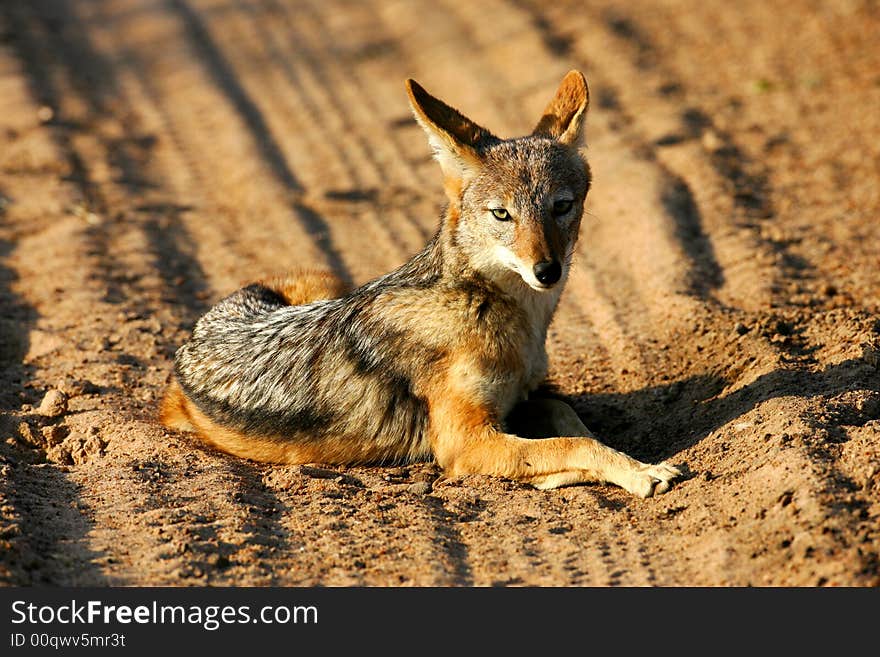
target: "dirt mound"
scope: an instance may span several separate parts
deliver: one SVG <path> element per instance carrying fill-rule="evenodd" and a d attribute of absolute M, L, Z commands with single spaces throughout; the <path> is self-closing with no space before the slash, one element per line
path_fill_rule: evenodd
<path fill-rule="evenodd" d="M 877 585 L 880 581 L 880 315 L 879 223 L 880 129 L 880 11 L 871 3 L 700 3 L 665 0 L 637 10 L 627 2 L 517 1 L 371 3 L 264 0 L 243 2 L 119 0 L 36 0 L 0 6 L 0 581 L 8 585 Z M 611 486 L 582 486 L 547 492 L 485 477 L 444 480 L 433 464 L 367 468 L 261 466 L 212 452 L 156 424 L 156 410 L 176 350 L 201 312 L 244 281 L 294 266 L 326 266 L 351 283 L 362 283 L 405 261 L 432 234 L 443 202 L 438 170 L 406 104 L 403 79 L 413 77 L 504 137 L 528 132 L 562 75 L 572 67 L 586 72 L 594 98 L 587 121 L 588 157 L 595 176 L 575 267 L 549 338 L 552 382 L 605 442 L 644 460 L 670 459 L 687 474 L 668 494 L 640 501 Z"/>

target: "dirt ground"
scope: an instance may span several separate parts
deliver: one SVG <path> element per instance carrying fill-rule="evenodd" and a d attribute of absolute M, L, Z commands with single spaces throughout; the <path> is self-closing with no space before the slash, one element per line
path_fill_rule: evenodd
<path fill-rule="evenodd" d="M 350 0 L 33 0 L 0 3 L 0 582 L 8 585 L 873 586 L 880 584 L 880 48 L 880 6 L 872 0 L 584 2 L 413 0 L 367 3 Z M 261 465 L 216 453 L 156 423 L 156 410 L 177 349 L 202 311 L 248 279 L 296 266 L 328 266 L 353 283 L 363 283 L 403 262 L 432 235 L 443 201 L 439 171 L 408 108 L 403 82 L 409 76 L 503 137 L 527 133 L 568 69 L 584 70 L 593 93 L 586 133 L 594 180 L 574 271 L 550 333 L 551 379 L 603 441 L 644 460 L 670 459 L 687 473 L 667 494 L 641 501 L 610 485 L 581 486 L 546 492 L 483 476 L 440 481 L 437 466 L 329 468 Z"/>

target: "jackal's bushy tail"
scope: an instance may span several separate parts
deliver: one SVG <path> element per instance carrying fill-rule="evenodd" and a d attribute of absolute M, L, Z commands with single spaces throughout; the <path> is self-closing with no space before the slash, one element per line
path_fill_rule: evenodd
<path fill-rule="evenodd" d="M 272 276 L 257 280 L 257 284 L 262 285 L 282 296 L 289 305 L 299 305 L 315 301 L 340 297 L 349 291 L 341 280 L 329 272 L 316 270 L 294 272 L 278 276 Z"/>
<path fill-rule="evenodd" d="M 305 270 L 267 277 L 255 282 L 281 296 L 290 305 L 300 305 L 315 301 L 340 297 L 349 291 L 344 283 L 330 272 L 315 270 Z M 190 403 L 177 380 L 172 380 L 168 387 L 160 408 L 160 420 L 163 425 L 173 429 L 190 432 L 199 430 L 193 420 Z"/>
<path fill-rule="evenodd" d="M 166 427 L 182 431 L 195 431 L 196 429 L 191 420 L 188 408 L 187 400 L 180 386 L 176 380 L 172 380 L 168 387 L 161 403 L 160 412 L 160 421 Z"/>

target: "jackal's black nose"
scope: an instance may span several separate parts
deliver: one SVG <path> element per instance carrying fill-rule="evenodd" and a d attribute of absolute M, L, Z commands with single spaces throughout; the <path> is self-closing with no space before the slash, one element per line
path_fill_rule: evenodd
<path fill-rule="evenodd" d="M 562 271 L 560 263 L 555 260 L 549 260 L 536 263 L 533 269 L 535 276 L 540 283 L 547 286 L 551 286 L 560 280 Z"/>

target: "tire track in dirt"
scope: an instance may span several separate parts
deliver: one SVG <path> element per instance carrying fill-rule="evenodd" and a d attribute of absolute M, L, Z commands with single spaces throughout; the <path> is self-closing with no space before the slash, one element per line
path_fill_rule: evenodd
<path fill-rule="evenodd" d="M 795 232 L 775 226 L 786 217 L 777 215 L 790 210 L 785 198 L 769 185 L 769 165 L 750 158 L 726 130 L 719 129 L 701 108 L 690 107 L 681 113 L 683 128 L 677 133 L 658 139 L 656 143 L 676 142 L 680 135 L 700 138 L 720 188 L 731 196 L 734 208 L 733 224 L 746 234 L 744 254 L 754 242 L 759 255 L 758 268 L 745 257 L 750 268 L 757 272 L 769 269 L 768 301 L 760 298 L 761 306 L 742 304 L 746 309 L 780 308 L 763 321 L 773 327 L 765 334 L 776 352 L 779 379 L 789 381 L 777 389 L 780 396 L 785 391 L 809 401 L 792 414 L 812 435 L 796 442 L 797 451 L 787 457 L 796 464 L 800 459 L 822 484 L 808 493 L 813 523 L 825 525 L 831 535 L 843 524 L 859 527 L 872 496 L 834 465 L 839 451 L 836 440 L 847 440 L 850 432 L 839 425 L 862 422 L 864 403 L 877 392 L 863 364 L 858 362 L 821 364 L 821 357 L 812 355 L 822 346 L 811 344 L 806 336 L 813 311 L 804 315 L 796 311 L 805 297 L 811 307 L 824 305 L 815 296 L 803 295 L 804 288 L 823 289 L 819 280 L 827 275 L 802 255 Z M 652 55 L 656 48 L 644 31 L 632 22 L 605 11 L 611 26 L 620 28 L 622 38 L 636 41 L 639 50 Z M 876 572 L 877 551 L 858 549 L 856 569 L 865 573 Z M 850 399 L 848 411 L 840 411 L 851 419 L 842 422 L 821 409 L 830 406 L 841 409 L 848 405 L 843 399 Z M 841 561 L 853 555 L 844 541 L 825 548 L 829 553 L 842 551 Z M 815 581 L 833 581 L 834 577 L 817 575 Z M 738 23 L 747 14 L 728 16 Z M 772 139 L 765 142 L 764 155 L 774 143 Z M 774 198 L 781 198 L 783 205 L 777 211 Z M 672 159 L 676 166 L 687 166 L 686 162 Z M 806 10 L 817 19 L 815 6 Z M 664 67 L 658 73 L 663 77 L 669 77 Z M 747 294 L 748 287 L 742 286 L 742 294 Z M 762 323 L 751 318 L 751 325 Z M 745 29 L 740 24 L 734 31 Z M 751 287 L 756 283 L 746 278 Z M 855 328 L 850 317 L 850 330 Z M 753 13 L 745 21 L 754 20 Z"/>
<path fill-rule="evenodd" d="M 227 584 L 246 579 L 260 585 L 276 584 L 274 567 L 282 565 L 276 554 L 286 551 L 286 533 L 276 521 L 280 510 L 277 498 L 262 486 L 260 472 L 252 464 L 216 455 L 207 456 L 191 443 L 180 444 L 171 439 L 171 446 L 189 453 L 148 452 L 140 445 L 126 451 L 123 458 L 118 458 L 119 450 L 99 468 L 83 467 L 80 477 L 86 484 L 84 498 L 98 513 L 98 528 L 91 533 L 90 543 L 101 548 L 106 557 L 105 570 L 117 585 Z M 131 492 L 120 500 L 118 487 L 121 483 Z M 103 517 L 106 508 L 116 508 L 114 518 Z"/>
<path fill-rule="evenodd" d="M 187 210 L 180 223 L 192 235 L 195 253 L 215 293 L 228 293 L 242 282 L 243 271 L 256 278 L 264 269 L 254 264 L 264 258 L 272 262 L 284 262 L 296 242 L 310 265 L 323 262 L 312 241 L 301 233 L 291 203 L 303 205 L 299 210 L 306 214 L 311 211 L 300 202 L 301 185 L 280 151 L 278 142 L 248 90 L 238 80 L 202 23 L 193 23 L 161 7 L 145 4 L 141 11 L 149 16 L 149 29 L 142 29 L 138 12 L 108 12 L 105 21 L 114 26 L 114 34 L 131 34 L 129 41 L 116 37 L 110 47 L 128 67 L 124 74 L 135 79 L 136 97 L 144 102 L 158 133 L 169 137 L 175 149 L 159 148 L 167 174 L 166 185 L 175 189 L 188 202 L 180 205 Z M 214 160 L 243 163 L 242 169 L 263 182 L 260 188 L 249 184 L 239 191 L 241 172 L 215 165 Z M 219 125 L 241 126 L 242 132 L 214 129 Z M 166 46 L 156 51 L 149 46 L 160 41 Z M 239 239 L 245 226 L 250 240 Z M 285 186 L 296 183 L 292 191 Z"/>
<path fill-rule="evenodd" d="M 94 49 L 82 23 L 60 3 L 36 5 L 30 23 L 21 27 L 23 35 L 39 28 L 41 17 L 50 28 L 44 38 L 57 46 L 57 57 L 46 58 L 35 42 L 25 43 L 22 58 L 30 64 L 30 74 L 37 94 L 59 113 L 58 126 L 52 133 L 71 171 L 70 178 L 82 200 L 74 210 L 87 226 L 83 231 L 87 259 L 97 274 L 86 276 L 102 282 L 101 294 L 105 303 L 123 307 L 136 305 L 126 300 L 143 295 L 146 288 L 156 284 L 152 273 L 165 256 L 173 261 L 186 260 L 185 254 L 176 252 L 176 242 L 168 240 L 159 248 L 145 249 L 154 259 L 145 263 L 141 257 L 128 261 L 133 252 L 144 250 L 139 242 L 132 250 L 123 246 L 142 229 L 128 213 L 128 197 L 138 197 L 142 202 L 134 207 L 136 213 L 150 214 L 155 210 L 164 211 L 166 207 L 160 185 L 149 179 L 145 167 L 155 138 L 139 128 L 135 112 L 129 107 L 120 106 L 122 91 L 111 64 Z M 90 85 L 85 72 L 92 67 L 101 72 L 101 86 Z M 120 124 L 130 123 L 132 136 L 121 137 Z M 53 39 L 51 21 L 56 22 L 61 36 Z M 99 155 L 90 161 L 82 153 L 93 151 Z M 153 241 L 163 239 L 153 230 L 148 230 Z M 184 240 L 184 249 L 192 248 L 188 240 Z M 153 219 L 146 223 L 152 228 Z"/>
<path fill-rule="evenodd" d="M 377 235 L 377 246 L 388 243 L 391 248 L 374 254 L 367 254 L 373 277 L 385 272 L 419 249 L 427 239 L 425 229 L 395 207 L 395 198 L 403 187 L 379 158 L 389 158 L 385 148 L 375 148 L 368 139 L 370 128 L 360 120 L 365 102 L 356 89 L 349 90 L 351 76 L 328 58 L 318 58 L 328 47 L 320 38 L 311 7 L 305 4 L 299 5 L 294 16 L 278 3 L 268 2 L 264 11 L 254 18 L 255 28 L 265 34 L 275 31 L 272 65 L 282 70 L 289 84 L 298 88 L 292 104 L 284 108 L 283 112 L 299 112 L 299 101 L 309 107 L 310 129 L 329 152 L 322 162 L 337 163 L 345 175 L 339 182 L 332 176 L 323 175 L 320 184 L 324 204 L 338 205 L 335 215 L 346 209 L 369 222 L 369 230 Z M 380 207 L 387 207 L 387 216 L 380 216 Z M 293 51 L 287 44 L 297 44 Z"/>
<path fill-rule="evenodd" d="M 21 449 L 13 450 L 4 445 L 0 450 L 3 485 L 0 489 L 3 522 L 0 543 L 5 550 L 0 569 L 0 582 L 6 585 L 22 586 L 57 585 L 75 586 L 84 585 L 105 585 L 110 583 L 97 563 L 102 555 L 92 547 L 88 537 L 93 525 L 82 503 L 82 489 L 65 471 L 50 464 L 35 464 L 28 462 L 26 453 Z"/>
<path fill-rule="evenodd" d="M 195 508 L 189 510 L 181 531 L 186 535 L 191 535 L 198 545 L 206 546 L 204 550 L 190 549 L 190 542 L 182 543 L 184 551 L 191 554 L 173 567 L 179 577 L 199 579 L 203 577 L 224 581 L 224 577 L 244 577 L 264 583 L 273 583 L 275 577 L 265 566 L 265 551 L 276 551 L 283 546 L 283 532 L 275 519 L 277 499 L 261 482 L 261 478 L 252 472 L 252 468 L 240 464 L 234 459 L 226 459 L 219 473 L 207 476 L 203 489 L 215 491 L 215 508 L 224 508 L 222 502 L 228 497 L 237 504 L 213 521 L 199 522 L 204 513 Z M 228 548 L 217 553 L 209 552 L 218 545 L 223 546 L 238 546 L 232 551 Z M 237 555 L 242 545 L 248 546 L 245 553 L 257 550 L 256 554 Z M 277 171 L 281 164 L 273 161 L 273 169 Z M 242 533 L 249 538 L 235 537 L 236 533 Z M 244 515 L 239 511 L 242 507 L 247 510 Z M 174 482 L 166 482 L 165 487 L 171 486 Z M 223 457 L 212 456 L 210 461 Z M 222 540 L 225 536 L 235 540 Z M 254 501 L 259 502 L 255 511 Z M 190 267 L 199 267 L 193 262 Z M 188 486 L 193 484 L 189 481 L 185 481 Z"/>
<path fill-rule="evenodd" d="M 124 81 L 127 94 L 155 135 L 160 135 L 151 157 L 154 167 L 164 172 L 162 186 L 175 201 L 142 205 L 136 209 L 147 213 L 146 230 L 160 255 L 168 245 L 181 252 L 169 262 L 158 262 L 157 266 L 172 294 L 166 297 L 185 318 L 187 330 L 208 306 L 207 301 L 234 288 L 239 281 L 233 271 L 236 259 L 251 256 L 245 244 L 234 250 L 229 246 L 235 243 L 236 225 L 217 219 L 235 214 L 211 197 L 231 183 L 205 170 L 205 153 L 210 153 L 207 142 L 197 140 L 205 132 L 197 120 L 220 121 L 210 115 L 211 108 L 224 108 L 222 100 L 193 102 L 185 95 L 188 88 L 197 86 L 198 68 L 178 42 L 183 40 L 174 31 L 176 25 L 172 18 L 148 5 L 115 12 L 105 2 L 104 12 L 95 17 L 93 29 L 101 34 L 106 52 L 112 52 L 120 63 L 116 76 Z M 162 56 L 175 59 L 174 74 L 163 68 Z M 138 21 L 146 14 L 151 28 L 144 34 L 138 29 Z M 224 253 L 223 265 L 233 259 L 232 266 L 217 267 L 218 259 L 207 254 Z M 167 42 L 167 48 L 156 51 L 148 46 L 156 41 Z M 191 113 L 173 111 L 178 106 L 190 107 Z"/>
<path fill-rule="evenodd" d="M 695 189 L 723 190 L 723 196 L 733 204 L 722 216 L 736 215 L 734 226 L 747 229 L 735 235 L 739 242 L 734 242 L 729 235 L 723 233 L 718 237 L 725 242 L 721 251 L 726 254 L 731 251 L 740 261 L 733 260 L 733 265 L 752 264 L 756 252 L 761 254 L 762 265 L 773 267 L 779 259 L 773 255 L 781 252 L 782 270 L 763 276 L 740 266 L 733 267 L 733 271 L 743 276 L 743 281 L 731 280 L 728 295 L 736 294 L 735 305 L 749 309 L 765 307 L 779 285 L 779 280 L 792 272 L 784 266 L 791 258 L 784 250 L 784 245 L 766 240 L 763 234 L 755 234 L 758 222 L 772 218 L 774 213 L 765 172 L 758 170 L 756 163 L 750 162 L 730 137 L 718 128 L 707 114 L 693 107 L 682 110 L 664 105 L 655 113 L 661 116 L 643 122 L 648 134 L 645 139 L 657 146 L 657 155 L 675 170 L 681 170 L 695 159 L 709 164 L 712 170 L 697 178 Z M 636 51 L 636 67 L 642 71 L 657 68 L 653 55 L 655 48 L 649 37 L 630 20 L 611 10 L 602 10 L 598 18 L 615 37 L 631 45 Z M 660 86 L 671 95 L 680 94 L 683 86 L 670 72 L 661 69 L 656 73 L 666 81 Z M 682 154 L 676 146 L 702 137 L 701 147 Z M 623 84 L 633 103 L 639 102 L 642 89 L 654 87 L 649 83 L 637 90 Z M 676 113 L 680 124 L 669 132 L 661 133 L 673 123 Z M 755 297 L 755 290 L 761 290 L 763 296 Z M 761 285 L 761 278 L 771 282 Z"/>
<path fill-rule="evenodd" d="M 36 321 L 36 311 L 19 295 L 14 292 L 13 288 L 19 278 L 15 270 L 4 265 L 0 265 L 0 305 L 5 313 L 0 322 L 0 368 L 6 370 L 9 381 L 0 394 L 0 409 L 12 409 L 22 402 L 23 384 L 31 375 L 24 361 L 30 347 L 29 333 Z M 5 230 L 0 235 L 0 256 L 4 261 L 8 260 L 15 249 L 14 242 L 6 237 Z M 5 202 L 6 198 L 0 188 L 0 203 Z M 0 221 L 4 219 L 5 210 L 0 210 Z"/>
<path fill-rule="evenodd" d="M 319 105 L 316 117 L 299 117 L 303 128 L 298 134 L 289 130 L 278 117 L 302 115 L 301 106 L 315 108 L 315 99 L 323 100 L 328 92 L 319 76 L 306 71 L 298 84 L 293 78 L 293 62 L 298 63 L 300 59 L 309 60 L 308 56 L 298 58 L 292 55 L 282 58 L 277 55 L 277 48 L 271 47 L 277 39 L 269 39 L 270 45 L 269 52 L 250 55 L 261 58 L 264 66 L 255 72 L 248 68 L 246 78 L 251 87 L 259 81 L 259 86 L 248 92 L 254 106 L 261 114 L 261 122 L 281 127 L 273 131 L 273 139 L 278 145 L 278 153 L 282 150 L 281 144 L 286 143 L 285 153 L 295 157 L 299 153 L 306 153 L 319 142 L 323 149 L 326 145 L 309 133 L 318 128 L 328 137 L 325 141 L 330 144 L 340 143 L 333 130 L 328 130 L 324 122 L 334 114 L 345 117 L 331 96 L 330 101 Z M 263 50 L 267 40 L 258 37 L 269 35 L 269 27 L 276 29 L 275 23 L 267 21 L 260 22 L 261 13 L 256 11 L 242 12 L 227 11 L 217 20 L 221 21 L 217 29 L 238 34 L 241 43 L 253 43 L 256 50 Z M 351 240 L 350 235 L 356 235 L 361 231 L 351 218 L 342 216 L 338 208 L 326 207 L 333 214 L 335 238 L 342 241 Z M 388 259 L 378 261 L 370 267 L 364 267 L 364 259 L 368 264 L 373 257 L 373 252 L 362 253 L 367 257 L 356 260 L 350 255 L 358 252 L 358 248 L 347 248 L 348 257 L 358 269 L 359 280 L 388 269 Z M 351 152 L 341 143 L 336 148 L 339 158 L 331 156 L 323 160 L 332 163 L 339 160 L 349 173 L 367 170 L 362 167 L 352 168 L 349 162 Z M 354 194 L 345 189 L 341 191 L 330 188 L 329 198 L 357 199 L 359 194 L 371 194 L 369 187 L 365 193 L 356 189 Z M 326 186 L 326 177 L 318 166 L 305 173 L 313 177 L 311 188 Z M 385 222 L 372 222 L 385 235 L 379 238 L 378 244 L 397 241 L 397 236 L 386 227 Z M 293 94 L 289 102 L 281 104 L 278 90 L 292 86 Z M 308 194 L 300 193 L 310 197 L 309 205 L 328 206 L 326 199 L 316 198 L 314 192 Z M 305 135 L 310 141 L 304 145 L 301 135 Z M 202 35 L 203 41 L 210 36 L 205 31 Z M 266 79 L 270 75 L 275 78 L 274 83 Z M 375 215 L 375 209 L 369 209 L 368 214 Z M 284 68 L 283 75 L 278 72 L 278 68 Z M 224 66 L 231 67 L 233 63 L 227 62 Z M 244 87 L 236 96 L 243 95 Z M 218 54 L 215 60 L 226 55 Z M 400 260 L 399 255 L 395 260 L 395 264 Z M 245 12 L 249 16 L 238 16 Z M 307 78 L 312 81 L 306 85 Z M 297 43 L 303 40 L 296 38 Z"/>
<path fill-rule="evenodd" d="M 352 120 L 360 126 L 366 150 L 383 179 L 403 188 L 420 201 L 426 194 L 442 199 L 442 192 L 436 188 L 440 170 L 424 149 L 425 138 L 411 113 L 400 76 L 405 73 L 396 65 L 402 55 L 400 44 L 388 36 L 388 26 L 383 24 L 380 17 L 366 5 L 358 5 L 347 11 L 326 3 L 308 2 L 304 4 L 310 21 L 309 30 L 320 37 L 320 51 L 336 54 L 325 64 L 334 70 L 342 92 L 346 92 Z M 440 215 L 439 208 L 435 216 L 412 216 L 407 219 L 420 226 L 422 243 L 432 235 Z M 354 34 L 362 39 L 352 39 L 353 45 L 339 47 L 344 38 Z M 401 128 L 411 128 L 410 139 L 401 140 Z M 378 125 L 395 128 L 391 130 L 378 130 Z M 402 102 L 393 102 L 396 97 Z"/>
<path fill-rule="evenodd" d="M 86 247 L 96 265 L 98 279 L 113 282 L 122 279 L 123 285 L 104 296 L 107 304 L 118 305 L 126 298 L 128 307 L 150 305 L 135 283 L 139 275 L 147 276 L 156 263 L 133 255 L 137 253 L 150 253 L 149 243 L 140 232 L 129 227 L 112 225 L 85 230 Z M 135 521 L 133 528 L 120 519 L 118 513 L 119 500 L 115 482 L 104 496 L 100 485 L 82 486 L 81 497 L 92 505 L 89 513 L 99 528 L 91 531 L 90 542 L 105 546 L 103 551 L 111 555 L 106 561 L 115 581 L 126 581 L 126 577 L 138 578 L 139 569 L 126 572 L 126 568 L 117 569 L 111 564 L 131 562 L 132 555 L 143 551 L 142 526 Z M 93 168 L 102 166 L 119 153 L 111 151 L 104 139 L 106 135 L 98 131 L 94 141 L 91 134 L 82 136 L 75 145 L 64 138 L 60 143 L 72 165 L 77 186 L 87 200 L 90 213 L 97 217 L 106 216 L 130 197 L 140 196 L 132 184 L 120 190 L 105 182 L 100 186 L 92 181 L 90 172 L 83 163 L 87 160 Z M 82 64 L 86 69 L 99 68 L 109 75 L 111 68 L 94 63 L 100 55 L 89 51 L 86 37 L 78 31 L 79 23 L 72 15 L 61 16 L 66 35 L 75 34 L 74 42 L 56 40 L 61 56 L 67 58 L 71 65 Z M 124 98 L 115 83 L 105 97 L 93 96 L 85 101 L 85 115 L 95 121 L 113 122 Z M 131 506 L 136 519 L 139 511 L 152 508 L 151 501 L 155 496 L 143 486 L 133 485 L 122 504 Z M 53 96 L 53 106 L 59 107 L 62 95 L 71 96 L 69 89 L 63 92 L 48 84 L 50 76 L 37 71 L 43 91 Z M 125 175 L 146 164 L 128 159 L 122 153 L 121 169 Z M 210 544 L 217 543 L 217 536 L 212 534 L 210 524 L 200 530 L 200 539 Z M 89 481 L 89 467 L 83 467 L 74 475 L 77 482 Z M 114 452 L 112 431 L 105 431 L 108 452 Z M 205 487 L 223 490 L 229 487 L 211 478 L 212 483 Z M 119 255 L 123 257 L 126 274 L 123 278 L 117 273 L 123 269 Z M 190 564 L 185 568 L 196 573 L 205 571 Z M 76 85 L 75 71 L 71 69 L 66 72 Z M 133 537 L 134 548 L 128 546 L 127 534 Z M 54 63 L 47 62 L 43 71 L 51 71 Z M 109 85 L 115 78 L 107 77 L 104 82 Z M 191 531 L 189 522 L 183 531 Z M 124 440 L 124 433 L 116 437 Z"/>
<path fill-rule="evenodd" d="M 636 523 L 638 519 L 623 496 L 612 494 L 608 497 L 599 489 L 562 489 L 553 496 L 547 496 L 521 485 L 478 477 L 473 477 L 435 488 L 434 495 L 440 497 L 451 510 L 470 509 L 460 520 L 461 540 L 468 551 L 473 584 L 477 586 L 539 585 L 553 586 L 561 582 L 576 586 L 648 586 L 662 583 L 669 574 L 657 575 L 657 564 L 663 561 L 647 543 Z M 495 537 L 488 545 L 482 538 L 487 535 Z M 512 496 L 519 500 L 516 505 L 508 504 Z"/>
<path fill-rule="evenodd" d="M 5 261 L 0 267 L 0 368 L 4 375 L 0 403 L 0 431 L 4 436 L 33 437 L 29 416 L 17 417 L 11 413 L 25 401 L 35 401 L 33 392 L 27 388 L 35 369 L 34 360 L 47 346 L 47 339 L 34 330 L 42 322 L 38 310 L 19 289 L 30 282 L 17 266 L 19 243 L 24 235 L 39 234 L 53 210 L 45 200 L 37 200 L 36 191 L 51 188 L 44 180 L 54 174 L 54 150 L 51 142 L 39 133 L 37 113 L 32 111 L 30 121 L 6 122 L 0 154 L 0 256 Z M 22 586 L 65 583 L 104 582 L 100 572 L 92 563 L 96 555 L 89 547 L 86 536 L 92 524 L 81 512 L 78 487 L 65 470 L 48 464 L 35 465 L 31 450 L 10 438 L 0 444 L 0 584 Z M 23 110 L 31 106 L 22 68 L 15 60 L 12 49 L 3 44 L 0 50 L 0 117 L 21 117 Z M 14 30 L 15 21 L 5 11 L 0 16 L 0 31 Z M 14 185 L 15 195 L 5 191 L 6 179 L 25 178 L 22 184 Z M 28 427 L 23 433 L 19 428 L 23 419 Z"/>
<path fill-rule="evenodd" d="M 372 586 L 377 585 L 468 585 L 472 583 L 467 548 L 461 541 L 456 523 L 466 521 L 457 508 L 450 509 L 436 496 L 410 492 L 411 480 L 425 482 L 438 477 L 433 465 L 416 464 L 402 467 L 333 469 L 308 466 L 274 467 L 266 471 L 264 480 L 279 496 L 286 508 L 282 524 L 291 537 L 293 550 L 280 574 L 281 582 L 286 585 Z"/>
<path fill-rule="evenodd" d="M 353 281 L 350 270 L 339 250 L 332 232 L 324 219 L 301 198 L 305 188 L 292 170 L 262 112 L 254 98 L 240 81 L 240 77 L 228 60 L 198 13 L 185 0 L 171 0 L 170 4 L 181 20 L 186 35 L 199 58 L 203 62 L 212 81 L 221 91 L 254 137 L 254 143 L 269 171 L 276 180 L 282 194 L 290 197 L 288 205 L 298 223 L 316 248 L 318 255 L 340 279 L 349 284 Z"/>
<path fill-rule="evenodd" d="M 352 153 L 365 168 L 359 166 L 360 175 L 369 177 L 369 185 L 391 187 L 399 186 L 414 187 L 421 183 L 419 171 L 410 167 L 404 158 L 402 162 L 390 158 L 388 151 L 400 155 L 397 141 L 377 129 L 379 111 L 371 87 L 373 80 L 359 81 L 356 68 L 365 63 L 357 54 L 364 50 L 366 62 L 395 55 L 397 51 L 396 44 L 383 38 L 380 25 L 366 8 L 354 7 L 348 12 L 333 4 L 305 2 L 295 7 L 275 0 L 263 0 L 282 21 L 289 36 L 303 43 L 303 50 L 289 50 L 286 58 L 292 61 L 303 59 L 315 80 L 320 86 L 329 108 L 337 115 L 335 121 L 342 134 L 337 136 L 340 149 L 350 148 Z M 373 32 L 372 36 L 379 39 L 380 48 L 357 43 L 343 44 L 342 39 L 346 34 L 350 36 L 352 30 L 366 32 L 367 28 L 358 26 L 368 21 Z M 399 93 L 404 97 L 403 112 L 409 112 L 401 80 Z M 332 24 L 344 16 L 346 21 L 343 25 Z M 350 143 L 345 143 L 344 136 L 349 136 Z M 325 57 L 332 52 L 336 57 Z"/>
<path fill-rule="evenodd" d="M 63 306 L 68 296 L 66 286 L 72 285 L 76 302 L 101 305 L 109 294 L 77 269 L 68 270 L 52 259 L 54 253 L 42 247 L 41 240 L 62 234 L 83 261 L 93 260 L 95 237 L 78 218 L 58 216 L 67 209 L 88 198 L 79 188 L 55 182 L 56 176 L 66 173 L 76 181 L 82 180 L 82 161 L 71 155 L 71 137 L 64 131 L 70 127 L 62 124 L 41 144 L 40 153 L 49 160 L 64 163 L 61 170 L 34 171 L 38 182 L 59 195 L 37 214 L 31 197 L 15 198 L 8 217 L 10 225 L 18 228 L 16 249 L 11 253 L 10 262 L 14 277 L 20 281 L 22 302 L 33 309 L 32 321 L 14 328 L 18 342 L 30 348 L 19 354 L 25 366 L 21 370 L 29 380 L 21 382 L 28 387 L 33 385 L 30 379 L 46 371 L 44 356 L 56 354 L 66 342 L 58 336 L 63 329 L 52 318 L 52 304 L 45 301 L 45 296 Z M 31 551 L 33 562 L 24 564 L 25 573 L 19 572 L 15 582 L 21 584 L 44 580 L 73 583 L 89 574 L 101 580 L 91 561 L 93 554 L 85 539 L 92 525 L 87 512 L 80 504 L 80 487 L 67 469 L 49 464 L 34 465 L 34 455 L 11 439 L 3 447 L 10 464 L 4 468 L 4 489 L 8 483 L 12 531 L 19 536 L 18 553 Z M 28 92 L 58 115 L 58 89 L 43 65 L 44 57 L 35 40 L 42 30 L 30 22 L 31 9 L 6 5 L 3 14 L 5 28 L 24 37 L 14 43 L 22 77 L 28 79 Z M 18 423 L 17 438 L 32 448 L 41 441 L 41 422 L 27 411 L 33 407 L 24 404 L 25 415 L 4 417 L 4 425 Z M 55 558 L 47 562 L 37 555 L 50 553 L 54 557 L 61 549 L 62 535 L 69 541 L 63 548 L 69 555 L 68 559 Z M 16 101 L 32 108 L 31 116 L 37 117 L 37 106 L 22 94 Z M 40 263 L 42 278 L 33 275 L 32 266 L 22 268 L 22 263 Z M 33 188 L 26 183 L 15 189 L 23 194 L 33 193 Z M 47 29 L 60 30 L 60 24 L 46 22 Z M 3 426 L 4 433 L 13 427 Z"/>

